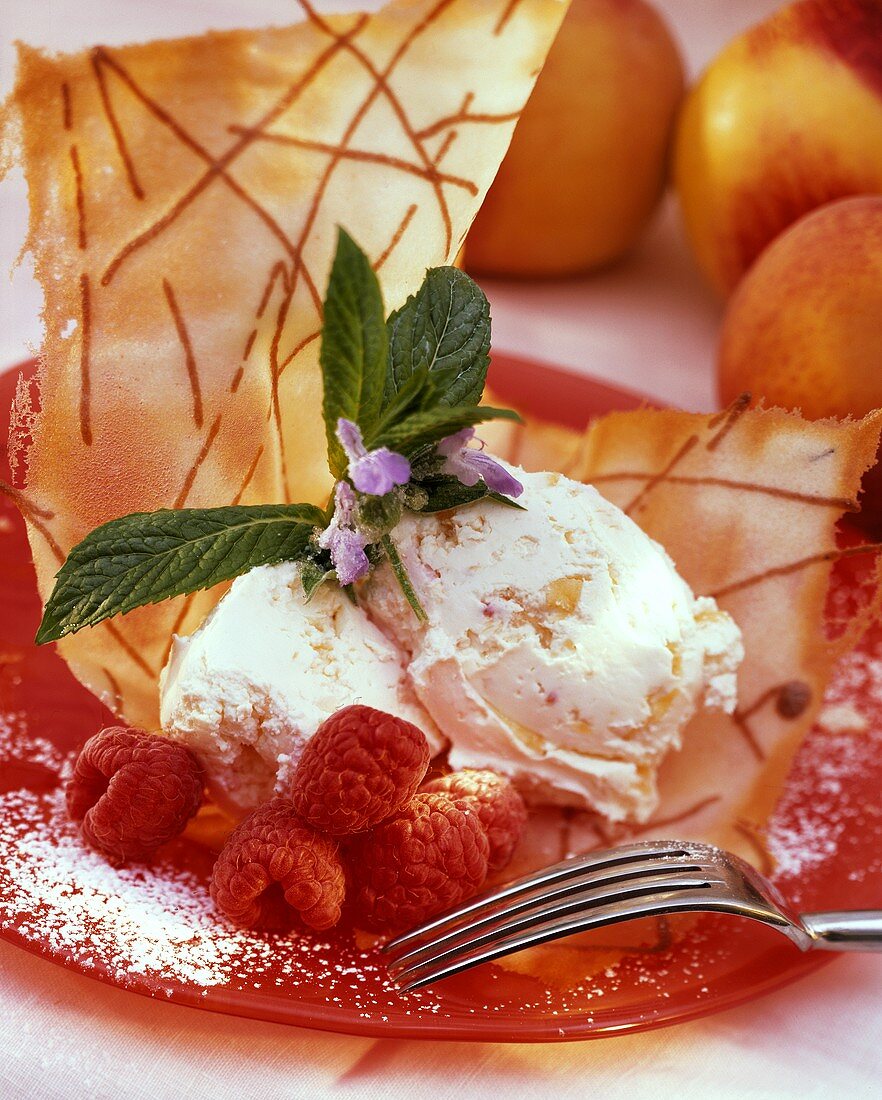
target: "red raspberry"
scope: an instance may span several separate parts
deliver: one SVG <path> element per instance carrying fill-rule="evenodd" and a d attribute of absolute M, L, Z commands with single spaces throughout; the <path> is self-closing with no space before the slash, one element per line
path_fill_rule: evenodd
<path fill-rule="evenodd" d="M 352 705 L 338 711 L 324 722 L 307 744 L 292 779 L 291 796 L 297 811 L 303 819 L 315 828 L 339 836 L 366 831 L 395 813 L 410 801 L 427 771 L 430 754 L 425 736 L 417 727 L 400 718 L 363 705 Z"/>
<path fill-rule="evenodd" d="M 114 865 L 149 859 L 160 846 L 180 834 L 201 805 L 205 775 L 195 756 L 183 745 L 138 729 L 122 727 L 108 727 L 91 737 L 82 748 L 66 788 L 67 810 L 72 819 L 82 822 L 82 836 L 89 845 L 102 854 Z"/>
<path fill-rule="evenodd" d="M 523 799 L 508 779 L 492 771 L 466 769 L 435 779 L 423 787 L 424 792 L 444 793 L 456 801 L 467 800 L 473 807 L 487 832 L 490 847 L 489 870 L 500 870 L 508 864 L 526 824 L 527 812 Z"/>
<path fill-rule="evenodd" d="M 377 932 L 412 926 L 470 897 L 483 885 L 487 873 L 489 845 L 485 831 L 476 813 L 443 794 L 420 793 L 393 819 L 383 823 L 364 836 L 355 838 L 349 849 L 350 868 L 356 891 L 354 902 L 359 923 Z"/>
<path fill-rule="evenodd" d="M 267 931 L 289 931 L 295 924 L 298 913 L 304 924 L 320 931 L 333 927 L 340 918 L 345 888 L 344 873 L 335 841 L 310 829 L 297 815 L 290 800 L 276 797 L 259 807 L 230 834 L 214 866 L 210 890 L 211 896 L 217 906 L 232 923 L 239 927 Z"/>

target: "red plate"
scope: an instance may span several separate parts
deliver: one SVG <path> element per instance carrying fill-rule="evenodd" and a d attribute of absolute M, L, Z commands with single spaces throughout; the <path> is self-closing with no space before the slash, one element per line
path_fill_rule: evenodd
<path fill-rule="evenodd" d="M 509 1041 L 550 1041 L 645 1029 L 704 1015 L 759 996 L 823 965 L 831 956 L 801 954 L 779 935 L 743 922 L 709 917 L 631 937 L 626 946 L 562 940 L 519 971 L 491 964 L 417 994 L 401 995 L 387 978 L 380 955 L 358 946 L 350 929 L 327 939 L 268 939 L 232 932 L 213 916 L 205 889 L 211 859 L 198 844 L 179 842 L 151 869 L 117 873 L 82 848 L 63 816 L 60 781 L 72 751 L 109 716 L 73 678 L 54 652 L 31 645 L 40 610 L 23 525 L 7 499 L 0 496 L 0 936 L 70 969 L 135 992 L 224 1013 L 370 1036 Z M 858 707 L 871 723 L 862 734 L 814 732 L 807 740 L 782 795 L 773 830 L 783 861 L 778 880 L 801 908 L 877 907 L 882 899 L 882 678 L 873 671 L 882 642 L 878 633 L 844 664 L 830 693 L 831 702 Z M 595 414 L 642 403 L 639 397 L 538 364 L 496 357 L 495 391 L 536 414 L 576 426 Z M 0 377 L 0 408 L 9 408 L 15 372 Z"/>

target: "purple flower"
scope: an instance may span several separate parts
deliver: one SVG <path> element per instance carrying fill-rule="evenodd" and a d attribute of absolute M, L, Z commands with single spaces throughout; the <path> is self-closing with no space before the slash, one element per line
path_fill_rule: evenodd
<path fill-rule="evenodd" d="M 482 479 L 491 491 L 514 498 L 520 496 L 524 490 L 522 484 L 515 478 L 497 461 L 483 451 L 483 441 L 480 449 L 469 448 L 468 445 L 475 435 L 475 427 L 468 427 L 443 439 L 437 445 L 437 453 L 445 459 L 441 472 L 454 476 L 464 485 L 470 487 L 475 485 Z"/>
<path fill-rule="evenodd" d="M 411 465 L 405 457 L 384 447 L 369 451 L 365 448 L 361 432 L 355 423 L 345 418 L 340 418 L 337 423 L 337 436 L 349 460 L 348 474 L 355 488 L 361 492 L 369 495 L 382 496 L 390 492 L 394 487 L 406 484 L 411 478 Z"/>
<path fill-rule="evenodd" d="M 329 551 L 340 584 L 344 586 L 352 583 L 369 572 L 370 564 L 364 549 L 368 540 L 355 526 L 355 495 L 348 483 L 341 481 L 336 484 L 334 514 L 328 526 L 319 537 L 318 543 L 321 548 Z"/>

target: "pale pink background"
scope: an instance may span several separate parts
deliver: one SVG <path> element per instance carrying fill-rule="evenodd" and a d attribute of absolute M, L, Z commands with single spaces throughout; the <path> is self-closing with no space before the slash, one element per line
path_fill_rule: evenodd
<path fill-rule="evenodd" d="M 27 1098 L 205 1097 L 209 1100 L 252 1097 L 478 1100 L 485 1097 L 716 1100 L 791 1097 L 879 1097 L 882 1072 L 882 958 L 851 956 L 797 985 L 741 1009 L 660 1032 L 551 1047 L 443 1044 L 355 1039 L 228 1018 L 149 1001 L 92 983 L 0 942 L 0 1100 Z M 591 279 L 532 286 L 490 283 L 496 346 L 601 376 L 692 409 L 713 407 L 713 359 L 720 311 L 693 268 L 670 200 L 635 254 L 613 270 Z M 204 28 L 287 21 L 297 6 L 290 0 L 0 0 L 0 85 L 8 87 L 14 37 L 59 48 L 200 31 Z M 779 6 L 774 0 L 655 0 L 666 13 L 684 48 L 691 72 L 695 74 L 733 33 Z M 25 357 L 39 341 L 39 297 L 26 260 L 11 283 L 0 279 L 0 369 Z M 15 174 L 0 189 L 0 270 L 7 271 L 22 244 L 25 188 Z M 353 5 L 328 1 L 326 9 Z"/>

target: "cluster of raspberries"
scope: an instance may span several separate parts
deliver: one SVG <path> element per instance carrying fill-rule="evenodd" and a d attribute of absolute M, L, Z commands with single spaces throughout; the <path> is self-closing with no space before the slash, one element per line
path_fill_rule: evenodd
<path fill-rule="evenodd" d="M 507 780 L 489 771 L 461 770 L 423 784 L 431 757 L 425 735 L 408 721 L 358 704 L 341 709 L 325 721 L 307 745 L 292 778 L 290 796 L 271 799 L 239 824 L 228 838 L 214 866 L 210 893 L 219 910 L 239 928 L 286 932 L 299 922 L 323 931 L 337 924 L 347 899 L 359 925 L 381 933 L 407 928 L 469 898 L 481 888 L 488 874 L 508 864 L 526 821 L 525 803 Z M 201 802 L 204 779 L 200 765 L 186 747 L 140 731 L 114 728 L 103 731 L 85 745 L 67 789 L 68 811 L 81 822 L 84 838 L 115 864 L 149 857 L 159 846 L 180 833 Z"/>

